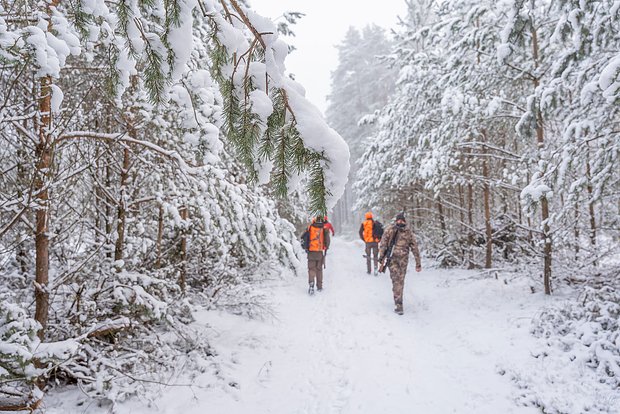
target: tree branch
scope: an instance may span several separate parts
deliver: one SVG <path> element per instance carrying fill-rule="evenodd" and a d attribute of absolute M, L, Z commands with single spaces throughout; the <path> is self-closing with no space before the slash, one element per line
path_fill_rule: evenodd
<path fill-rule="evenodd" d="M 236 0 L 230 0 L 230 2 L 233 7 L 237 12 L 246 26 L 251 30 L 255 37 L 260 43 L 264 50 L 266 49 L 266 45 L 259 31 L 252 24 L 247 16 L 243 11 Z"/>

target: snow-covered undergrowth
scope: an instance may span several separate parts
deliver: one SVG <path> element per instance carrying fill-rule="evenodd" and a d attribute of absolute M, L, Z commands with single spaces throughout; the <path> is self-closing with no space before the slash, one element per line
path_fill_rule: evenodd
<path fill-rule="evenodd" d="M 533 327 L 533 335 L 546 339 L 548 345 L 568 353 L 569 358 L 572 362 L 583 365 L 595 371 L 600 381 L 613 387 L 620 386 L 620 292 L 612 287 L 604 287 L 600 289 L 586 288 L 579 301 L 567 304 L 561 308 L 546 308 Z"/>
<path fill-rule="evenodd" d="M 377 277 L 366 275 L 361 242 L 344 242 L 337 237 L 328 256 L 323 291 L 311 297 L 306 294 L 306 277 L 294 277 L 271 281 L 254 290 L 268 298 L 267 318 L 252 318 L 196 303 L 189 305 L 195 320 L 187 326 L 209 340 L 212 348 L 177 360 L 176 369 L 157 382 L 140 384 L 143 388 L 136 396 L 116 404 L 112 411 L 109 404 L 100 406 L 73 388 L 58 389 L 46 399 L 47 413 L 134 414 L 182 413 L 187 414 L 268 412 L 274 414 L 373 414 L 379 412 L 408 413 L 412 410 L 432 414 L 540 414 L 542 406 L 549 413 L 583 414 L 588 412 L 616 413 L 620 407 L 620 392 L 598 382 L 595 373 L 589 367 L 581 371 L 573 364 L 560 359 L 563 350 L 547 347 L 547 357 L 534 358 L 546 348 L 545 339 L 531 335 L 532 321 L 536 327 L 547 309 L 563 308 L 571 296 L 565 292 L 549 297 L 538 291 L 531 293 L 529 276 L 499 272 L 496 276 L 460 269 L 432 269 L 425 260 L 422 273 L 408 272 L 405 285 L 405 316 L 394 315 L 390 279 L 383 275 Z"/>
<path fill-rule="evenodd" d="M 619 287 L 606 284 L 601 286 L 582 288 L 581 293 L 572 299 L 543 308 L 538 316 L 532 321 L 531 334 L 539 339 L 539 348 L 532 352 L 533 366 L 525 370 L 521 367 L 509 369 L 509 376 L 520 389 L 519 403 L 540 407 L 544 413 L 557 414 L 588 413 L 617 413 L 620 394 L 620 293 Z"/>
<path fill-rule="evenodd" d="M 243 275 L 230 273 L 214 287 L 194 291 L 182 296 L 176 281 L 157 278 L 158 274 L 124 272 L 92 278 L 91 283 L 75 284 L 59 291 L 54 307 L 63 317 L 53 318 L 54 337 L 41 342 L 36 334 L 40 327 L 39 323 L 29 316 L 20 300 L 14 295 L 0 295 L 0 376 L 5 386 L 3 390 L 20 394 L 29 393 L 37 389 L 24 387 L 24 383 L 33 383 L 41 376 L 49 378 L 47 394 L 56 394 L 66 386 L 77 387 L 87 402 L 114 412 L 119 405 L 131 398 L 137 398 L 146 404 L 157 399 L 160 393 L 158 386 L 189 386 L 193 377 L 203 374 L 216 382 L 221 381 L 221 368 L 214 358 L 218 351 L 211 346 L 212 336 L 204 331 L 204 326 L 195 324 L 195 309 L 208 309 L 255 318 L 267 315 L 270 310 L 265 292 L 257 288 L 257 278 L 275 278 L 274 267 L 265 264 Z M 78 295 L 70 295 L 77 290 Z"/>
<path fill-rule="evenodd" d="M 182 234 L 174 223 L 164 226 L 163 244 L 171 247 L 162 253 L 160 264 L 156 266 L 151 246 L 155 238 L 148 228 L 131 228 L 125 270 L 119 270 L 114 262 L 101 253 L 79 252 L 80 265 L 70 262 L 64 267 L 54 262 L 50 306 L 51 311 L 45 341 L 41 342 L 36 335 L 40 327 L 27 310 L 33 301 L 32 292 L 13 260 L 7 257 L 7 279 L 12 283 L 0 287 L 0 355 L 2 390 L 26 396 L 34 389 L 33 384 L 39 377 L 49 378 L 49 389 L 65 385 L 76 385 L 90 400 L 111 408 L 133 395 L 148 401 L 158 396 L 151 385 L 155 383 L 173 384 L 180 373 L 209 371 L 214 379 L 219 371 L 210 360 L 215 351 L 210 346 L 211 337 L 192 325 L 194 321 L 193 307 L 225 310 L 231 313 L 255 317 L 267 313 L 265 293 L 255 288 L 264 281 L 299 271 L 299 249 L 292 225 L 279 217 L 272 202 L 256 192 L 224 182 L 221 186 L 209 190 L 215 194 L 210 211 L 219 212 L 218 219 L 207 222 L 197 214 L 192 217 L 192 225 Z M 180 264 L 178 250 L 181 234 L 187 238 L 187 260 Z M 185 274 L 185 294 L 180 283 L 181 271 Z"/>

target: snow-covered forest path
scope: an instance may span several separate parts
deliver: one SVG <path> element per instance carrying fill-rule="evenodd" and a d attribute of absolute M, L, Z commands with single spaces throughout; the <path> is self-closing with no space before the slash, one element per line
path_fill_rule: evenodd
<path fill-rule="evenodd" d="M 323 292 L 308 297 L 305 278 L 290 279 L 274 289 L 274 319 L 270 321 L 252 321 L 222 313 L 207 312 L 200 316 L 212 326 L 208 331 L 223 362 L 229 360 L 222 371 L 230 375 L 228 392 L 210 390 L 207 396 L 198 391 L 193 402 L 183 399 L 168 400 L 160 407 L 163 412 L 203 413 L 205 408 L 214 413 L 279 413 L 283 414 L 376 413 L 474 413 L 478 414 L 537 413 L 536 409 L 517 406 L 514 401 L 517 390 L 508 379 L 498 374 L 504 365 L 514 366 L 531 357 L 527 349 L 532 341 L 528 331 L 531 318 L 541 304 L 541 295 L 529 295 L 525 285 L 517 286 L 499 279 L 477 277 L 475 272 L 437 270 L 409 271 L 405 287 L 405 313 L 402 317 L 393 312 L 390 281 L 388 275 L 366 275 L 361 243 L 336 239 L 328 255 Z"/>

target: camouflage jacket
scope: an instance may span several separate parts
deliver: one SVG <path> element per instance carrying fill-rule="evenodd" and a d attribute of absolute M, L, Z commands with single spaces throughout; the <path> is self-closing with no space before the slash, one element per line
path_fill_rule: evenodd
<path fill-rule="evenodd" d="M 384 233 L 381 239 L 379 249 L 379 257 L 381 261 L 385 258 L 389 245 L 398 232 L 398 237 L 392 251 L 392 258 L 407 263 L 410 250 L 413 254 L 416 262 L 416 266 L 421 266 L 420 256 L 416 238 L 412 230 L 407 226 L 403 229 L 399 229 L 395 224 L 391 224 Z"/>

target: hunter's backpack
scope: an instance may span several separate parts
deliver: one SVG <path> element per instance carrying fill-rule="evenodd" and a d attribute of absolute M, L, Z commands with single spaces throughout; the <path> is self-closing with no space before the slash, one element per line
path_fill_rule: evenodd
<path fill-rule="evenodd" d="M 373 237 L 380 240 L 382 237 L 384 232 L 384 228 L 381 222 L 375 220 L 373 223 L 372 233 Z"/>
<path fill-rule="evenodd" d="M 309 230 L 307 230 L 302 234 L 301 239 L 301 245 L 303 249 L 307 252 L 309 250 L 310 244 L 310 234 Z"/>

